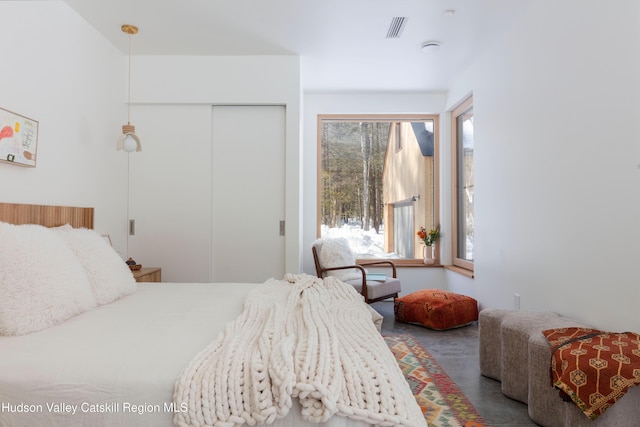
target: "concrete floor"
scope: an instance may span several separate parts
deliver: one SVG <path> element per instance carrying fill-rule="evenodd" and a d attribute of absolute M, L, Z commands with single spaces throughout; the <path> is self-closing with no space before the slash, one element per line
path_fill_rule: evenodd
<path fill-rule="evenodd" d="M 481 376 L 479 368 L 478 331 L 477 323 L 467 326 L 446 331 L 434 331 L 420 326 L 395 322 L 393 310 L 393 301 L 382 301 L 371 305 L 384 317 L 382 333 L 391 333 L 395 334 L 408 333 L 415 337 L 437 361 L 458 386 L 475 407 L 488 424 L 492 427 L 506 427 L 537 426 L 528 416 L 526 404 L 505 397 L 501 392 L 500 382 Z"/>

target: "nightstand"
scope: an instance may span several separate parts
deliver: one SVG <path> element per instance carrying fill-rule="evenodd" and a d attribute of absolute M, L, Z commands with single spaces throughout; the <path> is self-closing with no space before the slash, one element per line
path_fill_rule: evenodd
<path fill-rule="evenodd" d="M 140 270 L 132 271 L 134 277 L 137 282 L 161 282 L 161 268 L 153 267 L 147 268 L 141 268 Z"/>

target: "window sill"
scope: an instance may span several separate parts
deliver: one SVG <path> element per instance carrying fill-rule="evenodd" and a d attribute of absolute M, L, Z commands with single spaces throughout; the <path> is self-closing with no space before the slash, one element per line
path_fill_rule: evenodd
<path fill-rule="evenodd" d="M 422 267 L 429 268 L 436 267 L 440 268 L 444 266 L 438 263 L 430 264 L 426 264 L 420 259 L 387 259 L 393 262 L 397 268 L 413 267 Z M 372 261 L 379 261 L 382 259 L 357 259 L 356 262 L 357 264 L 364 263 Z M 385 268 L 384 264 L 379 266 L 366 266 L 369 268 Z"/>
<path fill-rule="evenodd" d="M 473 279 L 474 277 L 474 271 L 465 269 L 454 265 L 445 265 L 444 268 L 451 271 L 462 275 Z"/>

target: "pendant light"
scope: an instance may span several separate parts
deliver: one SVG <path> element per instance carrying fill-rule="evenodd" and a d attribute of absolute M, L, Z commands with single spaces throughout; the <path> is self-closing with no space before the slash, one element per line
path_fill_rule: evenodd
<path fill-rule="evenodd" d="M 117 150 L 123 150 L 130 153 L 136 151 L 136 152 L 141 151 L 141 142 L 138 136 L 135 135 L 135 126 L 131 125 L 130 120 L 131 85 L 131 35 L 138 34 L 138 28 L 135 26 L 126 24 L 121 27 L 121 31 L 129 35 L 129 49 L 128 58 L 129 62 L 128 67 L 128 101 L 127 105 L 128 111 L 128 123 L 122 126 L 122 135 L 118 138 L 117 145 Z"/>

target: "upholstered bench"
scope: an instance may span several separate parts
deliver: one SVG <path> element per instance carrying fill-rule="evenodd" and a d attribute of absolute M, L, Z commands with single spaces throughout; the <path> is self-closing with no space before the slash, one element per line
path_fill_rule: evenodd
<path fill-rule="evenodd" d="M 527 404 L 530 418 L 539 425 L 550 427 L 610 427 L 635 427 L 640 416 L 640 387 L 634 387 L 611 408 L 595 420 L 589 420 L 574 403 L 564 401 L 560 398 L 558 390 L 552 387 L 550 378 L 551 348 L 542 331 L 547 329 L 573 327 L 590 327 L 590 325 L 550 312 L 535 312 L 495 309 L 484 309 L 479 314 L 479 343 L 480 371 L 482 375 L 501 381 L 502 392 L 507 396 Z"/>
<path fill-rule="evenodd" d="M 513 399 L 525 403 L 529 403 L 529 376 L 533 369 L 530 363 L 531 352 L 528 346 L 530 337 L 540 335 L 543 330 L 553 328 L 576 326 L 588 326 L 571 319 L 561 316 L 552 312 L 537 312 L 513 311 L 505 316 L 501 325 L 502 356 L 501 377 L 503 394 Z M 544 373 L 549 382 L 549 372 L 547 368 Z M 549 345 L 547 345 L 546 354 L 549 355 Z"/>
<path fill-rule="evenodd" d="M 394 300 L 394 310 L 395 318 L 398 322 L 419 324 L 433 330 L 443 330 L 463 326 L 478 320 L 478 305 L 476 300 L 470 297 L 438 289 L 428 289 L 412 293 Z"/>
<path fill-rule="evenodd" d="M 574 326 L 589 326 L 580 322 L 560 316 L 552 312 L 532 312 L 515 310 L 485 309 L 479 313 L 479 326 L 480 370 L 481 374 L 501 381 L 501 390 L 506 396 L 530 405 L 529 413 L 538 411 L 531 404 L 531 399 L 541 397 L 537 390 L 531 390 L 530 380 L 533 375 L 536 384 L 546 383 L 546 388 L 557 396 L 557 391 L 550 386 L 549 368 L 550 362 L 550 347 L 541 332 L 545 329 Z M 536 351 L 532 354 L 529 344 L 532 337 L 536 337 Z M 546 413 L 551 409 L 546 405 L 541 405 Z M 534 360 L 545 363 L 532 364 Z M 544 379 L 537 378 L 541 373 Z M 545 341 L 538 341 L 541 336 Z M 542 366 L 542 372 L 537 367 Z"/>

